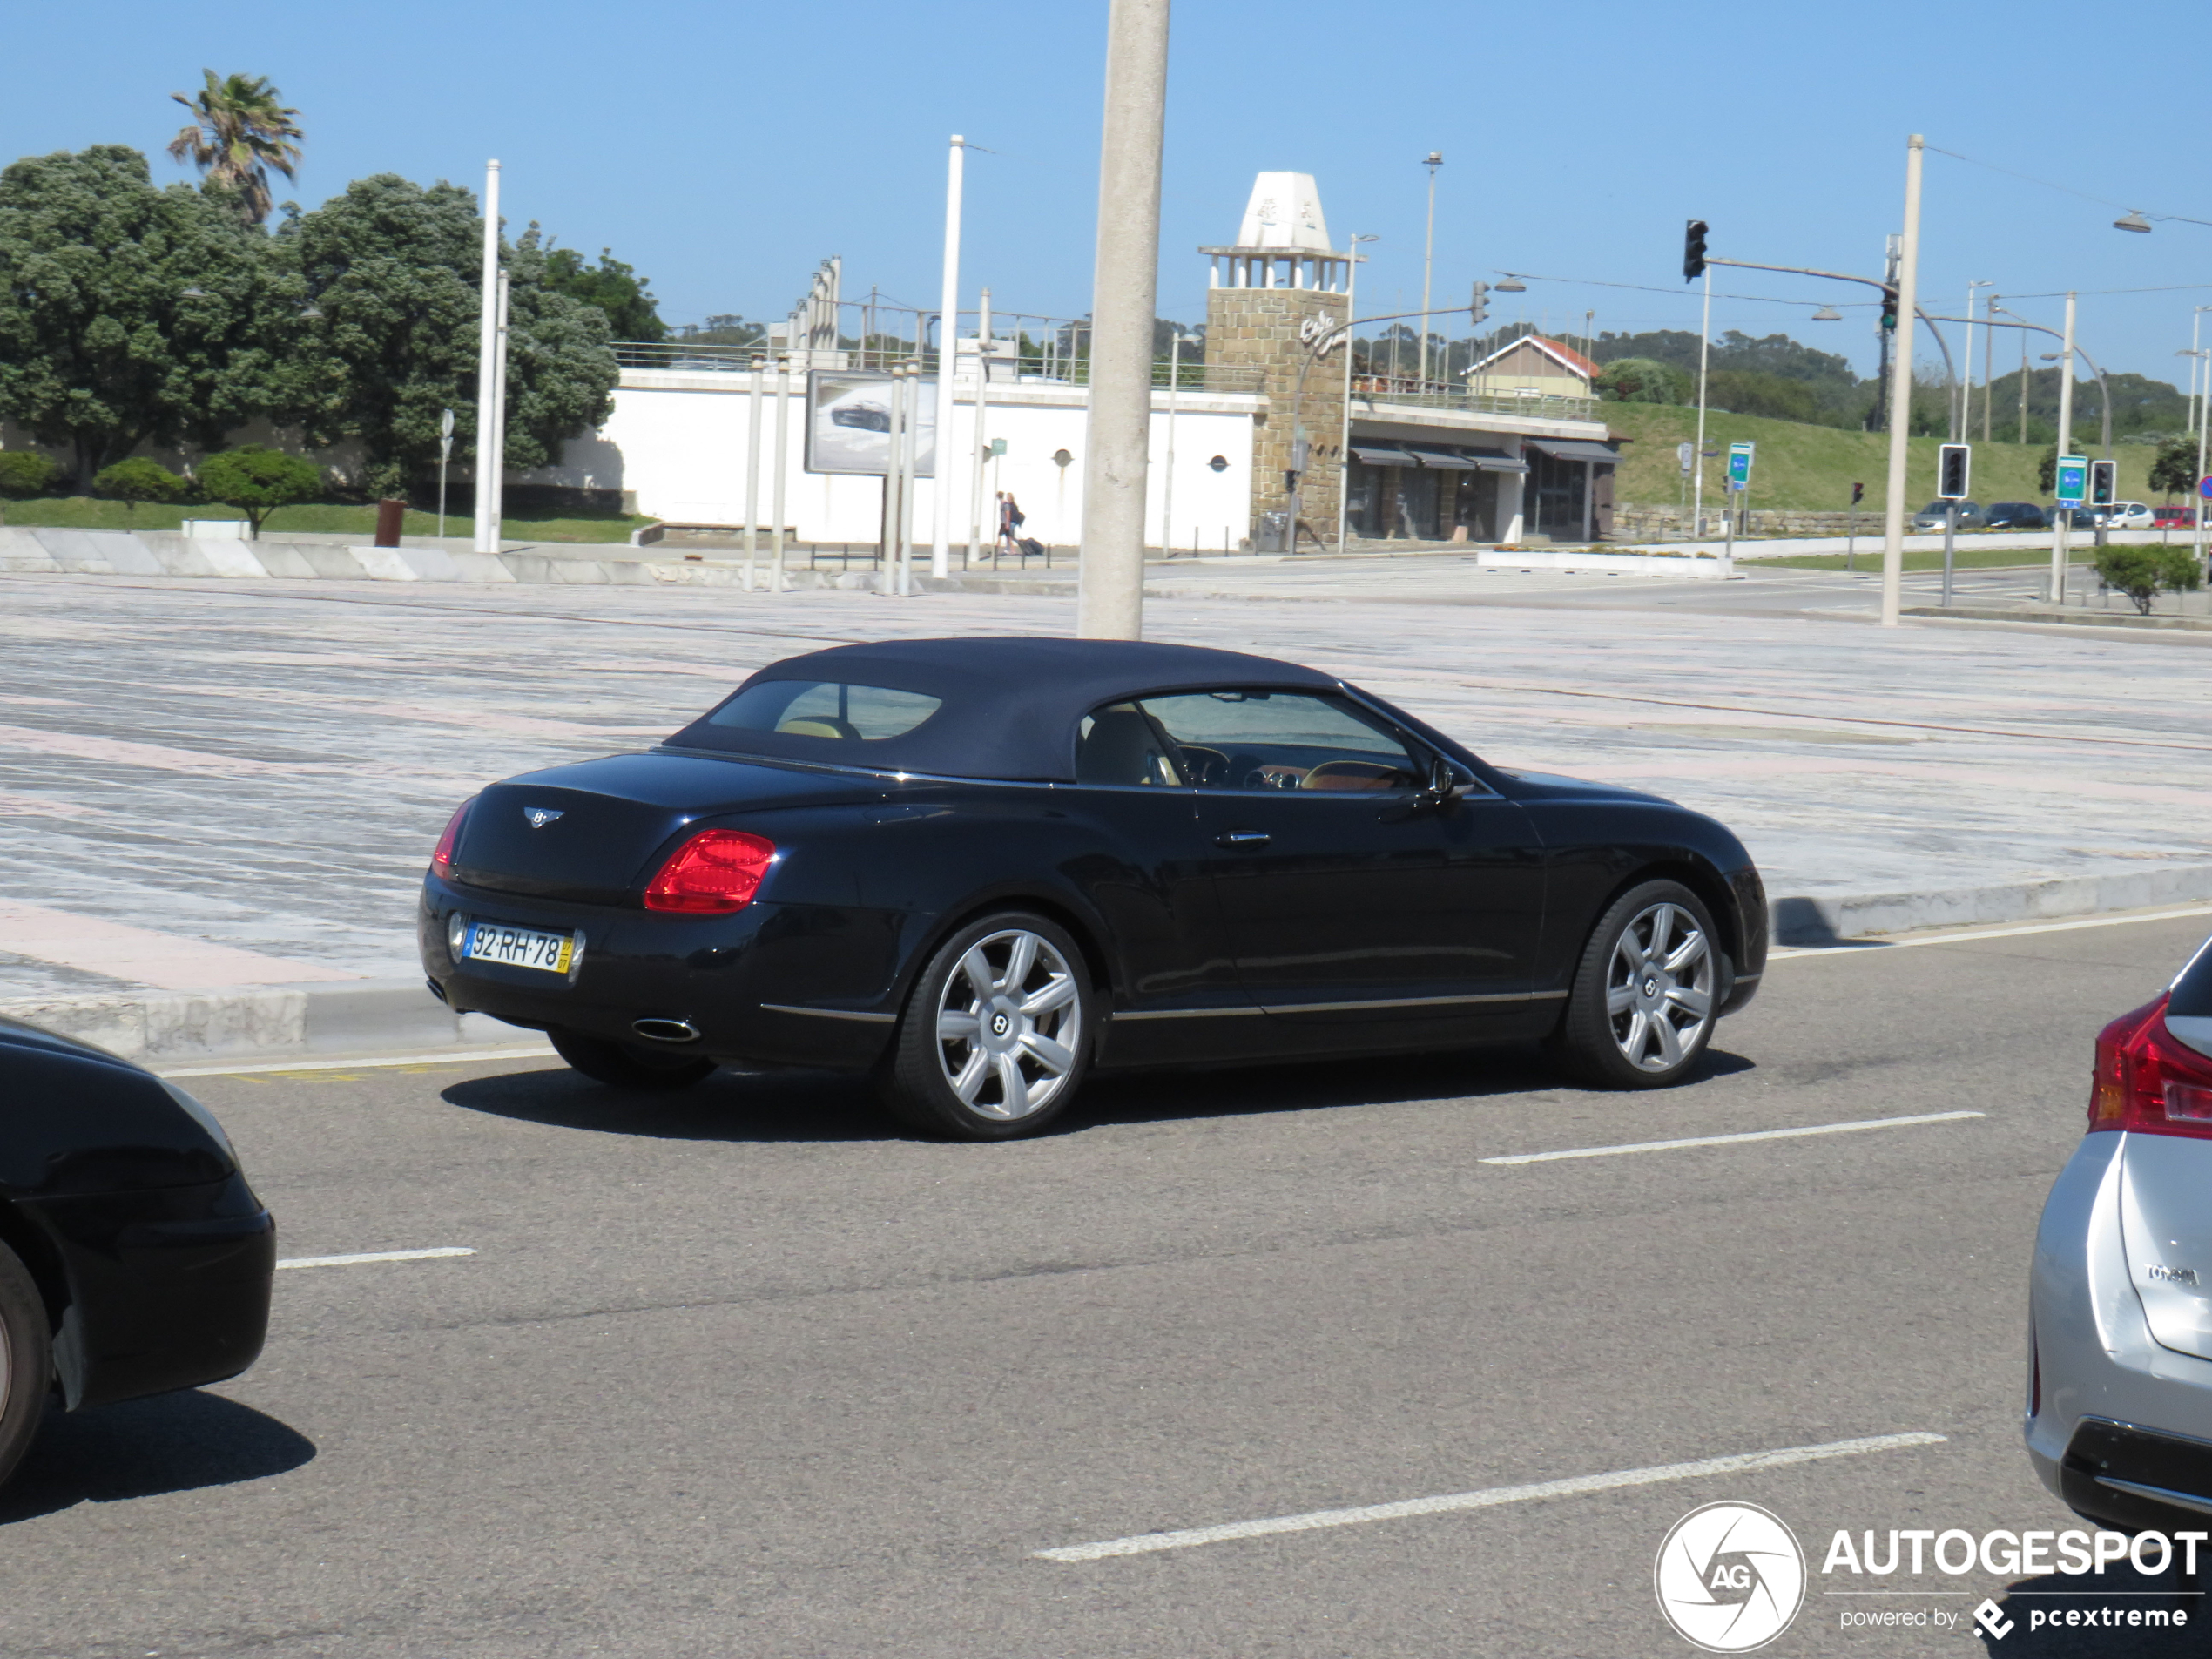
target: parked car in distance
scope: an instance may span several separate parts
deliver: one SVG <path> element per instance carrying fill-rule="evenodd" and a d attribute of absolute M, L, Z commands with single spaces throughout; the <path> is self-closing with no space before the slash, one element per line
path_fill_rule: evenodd
<path fill-rule="evenodd" d="M 2195 523 L 2195 508 L 2183 505 L 2163 505 L 2155 509 L 2154 514 L 2155 528 L 2193 528 Z"/>
<path fill-rule="evenodd" d="M 181 1089 L 106 1052 L 12 1020 L 0 1019 L 0 1481 L 13 1471 L 30 1443 L 54 1391 L 70 1411 L 223 1380 L 246 1370 L 259 1355 L 266 1331 L 274 1258 L 274 1224 L 243 1176 L 235 1150 L 213 1115 Z"/>
<path fill-rule="evenodd" d="M 1985 516 L 1985 527 L 1994 529 L 2042 529 L 2049 527 L 2049 520 L 2042 508 L 2034 503 L 2021 502 L 2002 502 L 1993 504 Z"/>
<path fill-rule="evenodd" d="M 978 637 L 842 645 L 772 663 L 655 749 L 538 771 L 490 786 L 453 814 L 422 885 L 418 942 L 432 990 L 449 1005 L 542 1031 L 576 1070 L 613 1087 L 683 1089 L 728 1062 L 819 1067 L 873 1076 L 888 1109 L 926 1133 L 977 1141 L 1035 1132 L 1066 1109 L 1089 1071 L 1377 1055 L 1546 1039 L 1579 1077 L 1604 1088 L 1658 1088 L 1691 1076 L 1718 1019 L 1750 1001 L 1763 971 L 1769 929 L 1764 890 L 1741 841 L 1714 819 L 1646 793 L 1491 765 L 1413 717 L 1327 672 L 1256 656 L 1161 643 Z"/>
<path fill-rule="evenodd" d="M 2158 998 L 2111 1022 L 2096 1038 L 2086 1135 L 2053 1185 L 2040 1221 L 2031 1277 L 2027 1449 L 2042 1482 L 2077 1513 L 2115 1531 L 2202 1527 L 2212 1507 L 2212 1207 L 2204 1201 L 2212 1186 L 2212 941 L 2207 941 Z"/>
<path fill-rule="evenodd" d="M 1930 503 L 1913 517 L 1912 528 L 1919 530 L 1942 529 L 1946 524 L 1948 510 L 1954 503 L 1940 500 Z M 1983 508 L 1974 502 L 1963 500 L 1955 503 L 1958 512 L 1957 524 L 1959 529 L 1979 529 L 1986 527 L 1986 521 Z"/>

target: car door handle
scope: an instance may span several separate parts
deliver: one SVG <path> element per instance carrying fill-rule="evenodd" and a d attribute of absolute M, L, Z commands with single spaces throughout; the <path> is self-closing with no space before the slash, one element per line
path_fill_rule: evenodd
<path fill-rule="evenodd" d="M 1226 848 L 1255 847 L 1267 844 L 1271 839 L 1270 833 L 1255 830 L 1232 830 L 1223 833 L 1215 838 L 1216 845 Z"/>

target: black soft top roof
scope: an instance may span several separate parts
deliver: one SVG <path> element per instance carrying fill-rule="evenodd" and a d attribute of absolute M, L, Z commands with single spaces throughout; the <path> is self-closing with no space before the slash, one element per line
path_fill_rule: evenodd
<path fill-rule="evenodd" d="M 784 659 L 757 671 L 731 695 L 761 682 L 815 680 L 878 686 L 938 698 L 943 705 L 910 732 L 863 744 L 832 738 L 713 725 L 711 711 L 666 740 L 678 747 L 946 776 L 1012 780 L 1073 781 L 1079 721 L 1101 705 L 1129 697 L 1225 686 L 1326 689 L 1339 684 L 1332 676 L 1294 664 L 1239 652 L 1158 643 L 1027 637 L 977 637 L 898 641 L 839 646 Z"/>

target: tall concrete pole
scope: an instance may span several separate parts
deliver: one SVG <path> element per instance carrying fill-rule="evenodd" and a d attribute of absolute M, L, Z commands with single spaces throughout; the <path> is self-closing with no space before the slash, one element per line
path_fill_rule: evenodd
<path fill-rule="evenodd" d="M 496 552 L 489 449 L 495 417 L 498 287 L 501 164 L 496 158 L 488 163 L 483 197 L 483 235 L 480 303 L 480 361 L 475 469 L 474 547 L 477 552 Z"/>
<path fill-rule="evenodd" d="M 1426 216 L 1420 329 L 1420 374 L 1422 392 L 1426 393 L 1428 378 L 1430 314 L 1432 287 L 1435 192 L 1437 169 L 1443 160 L 1440 152 L 1431 152 L 1424 161 L 1428 172 Z M 1352 314 L 1347 310 L 1347 322 Z"/>
<path fill-rule="evenodd" d="M 986 421 L 988 404 L 989 347 L 992 338 L 991 289 L 983 287 L 980 295 L 977 374 L 974 401 L 972 470 L 969 489 L 970 525 L 964 567 L 974 564 L 980 556 L 982 533 L 984 477 L 988 449 Z"/>
<path fill-rule="evenodd" d="M 935 408 L 936 445 L 941 462 L 935 467 L 931 574 L 941 580 L 949 575 L 949 546 L 952 522 L 953 475 L 948 465 L 954 411 L 954 369 L 956 362 L 957 310 L 961 218 L 964 141 L 961 135 L 952 135 L 949 152 L 942 270 L 939 352 Z"/>
<path fill-rule="evenodd" d="M 1898 296 L 1898 337 L 1892 353 L 1880 623 L 1887 628 L 1900 625 L 1903 543 L 1905 518 L 1916 303 L 1917 266 L 1924 153 L 1924 136 L 1914 133 L 1909 137 L 1904 226 L 1900 246 Z"/>
<path fill-rule="evenodd" d="M 2069 291 L 2066 296 L 2062 342 L 2060 356 L 2060 409 L 2055 455 L 2062 456 L 2071 452 L 2074 380 L 2074 342 L 2077 294 Z M 2050 602 L 2061 606 L 2065 601 L 2071 512 L 2062 508 L 2054 518 Z"/>
<path fill-rule="evenodd" d="M 505 439 L 507 430 L 510 288 L 509 273 L 502 270 L 497 276 L 493 384 L 494 391 L 491 435 L 489 446 L 489 505 L 485 552 L 497 554 L 502 536 Z"/>
<path fill-rule="evenodd" d="M 1141 637 L 1144 533 L 1170 0 L 1110 0 L 1094 290 L 1077 615 L 1080 637 Z"/>

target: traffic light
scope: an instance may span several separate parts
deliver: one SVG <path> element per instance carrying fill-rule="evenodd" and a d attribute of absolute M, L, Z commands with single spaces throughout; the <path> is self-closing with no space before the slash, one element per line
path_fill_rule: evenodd
<path fill-rule="evenodd" d="M 1938 497 L 1941 499 L 1956 501 L 1965 499 L 1968 496 L 1971 448 L 1969 445 L 1946 443 L 1939 448 Z"/>
<path fill-rule="evenodd" d="M 1471 301 L 1469 308 L 1472 323 L 1479 325 L 1486 319 L 1488 307 L 1487 296 L 1490 291 L 1490 285 L 1481 281 L 1473 283 Z"/>
<path fill-rule="evenodd" d="M 1882 330 L 1893 333 L 1898 326 L 1899 310 L 1899 299 L 1897 288 L 1885 287 L 1883 291 L 1882 306 L 1878 325 Z"/>
<path fill-rule="evenodd" d="M 1691 219 L 1687 222 L 1683 269 L 1685 280 L 1692 280 L 1703 274 L 1706 267 L 1706 239 L 1709 227 L 1706 221 Z"/>
<path fill-rule="evenodd" d="M 2091 462 L 2087 505 L 2097 508 L 2109 507 L 2116 501 L 2116 461 L 2098 460 Z"/>
<path fill-rule="evenodd" d="M 1864 483 L 1859 482 L 1854 482 L 1851 485 L 1851 505 L 1855 507 L 1862 502 L 1864 493 Z"/>

